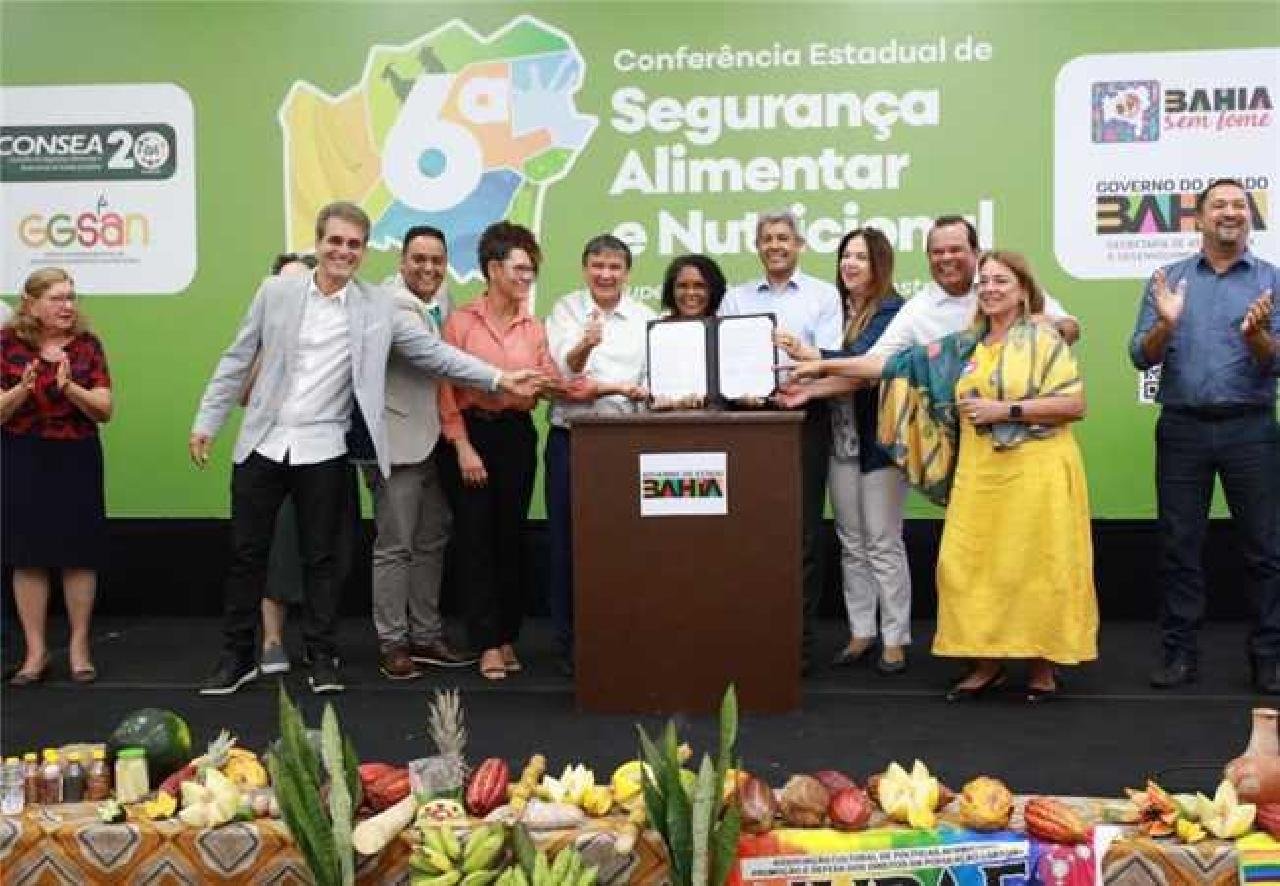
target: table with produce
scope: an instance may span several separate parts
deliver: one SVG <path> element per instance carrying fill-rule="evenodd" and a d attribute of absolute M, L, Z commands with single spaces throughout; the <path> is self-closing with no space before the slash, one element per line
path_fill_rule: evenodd
<path fill-rule="evenodd" d="M 721 706 L 719 747 L 697 758 L 670 725 L 659 735 L 640 734 L 640 753 L 603 778 L 582 765 L 555 760 L 553 748 L 513 765 L 498 758 L 468 761 L 463 709 L 456 692 L 436 692 L 429 722 L 434 754 L 404 765 L 360 761 L 329 705 L 318 729 L 308 729 L 282 689 L 279 738 L 260 755 L 241 747 L 226 730 L 197 755 L 183 718 L 171 711 L 144 709 L 127 716 L 104 745 L 51 749 L 4 760 L 0 864 L 4 883 L 316 883 L 404 883 L 416 886 L 584 886 L 615 883 L 732 886 L 1045 884 L 1248 884 L 1280 881 L 1280 752 L 1276 711 L 1258 708 L 1248 749 L 1228 765 L 1214 795 L 1168 793 L 1152 782 L 1121 800 L 1016 796 L 996 777 L 978 774 L 954 793 L 917 760 L 909 767 L 895 763 L 860 782 L 835 768 L 791 777 L 781 786 L 767 784 L 742 766 L 735 755 L 738 710 L 732 689 Z"/>

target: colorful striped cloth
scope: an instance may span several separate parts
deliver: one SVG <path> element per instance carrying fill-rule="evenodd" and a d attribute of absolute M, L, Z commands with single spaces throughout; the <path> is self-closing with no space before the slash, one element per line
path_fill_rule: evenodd
<path fill-rule="evenodd" d="M 1240 883 L 1244 886 L 1280 886 L 1280 843 L 1270 836 L 1262 833 L 1252 833 L 1236 840 Z"/>

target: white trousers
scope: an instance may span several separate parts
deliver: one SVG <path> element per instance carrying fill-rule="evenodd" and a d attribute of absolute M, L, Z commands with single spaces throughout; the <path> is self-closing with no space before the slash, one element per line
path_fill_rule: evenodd
<path fill-rule="evenodd" d="M 862 472 L 857 459 L 840 460 L 830 459 L 829 488 L 835 516 L 835 527 L 840 546 L 844 598 L 852 637 L 859 639 L 873 638 L 878 634 L 886 646 L 907 646 L 910 642 L 911 583 L 902 531 L 907 482 L 901 471 L 892 466 L 868 473 Z M 879 611 L 879 632 L 875 622 Z"/>

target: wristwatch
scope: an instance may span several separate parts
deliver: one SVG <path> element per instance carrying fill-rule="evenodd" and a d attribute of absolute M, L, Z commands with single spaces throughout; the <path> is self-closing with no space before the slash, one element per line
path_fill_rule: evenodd
<path fill-rule="evenodd" d="M 1021 420 L 1023 417 L 1023 409 L 1020 403 L 1012 403 L 1009 408 L 1009 418 L 1012 420 Z"/>

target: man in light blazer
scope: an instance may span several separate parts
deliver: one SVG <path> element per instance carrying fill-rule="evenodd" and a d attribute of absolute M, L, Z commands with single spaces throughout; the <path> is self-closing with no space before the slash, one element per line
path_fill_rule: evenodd
<path fill-rule="evenodd" d="M 392 348 L 421 370 L 469 386 L 535 396 L 545 382 L 535 371 L 503 372 L 452 347 L 396 312 L 390 291 L 358 281 L 354 276 L 363 258 L 371 226 L 367 215 L 356 205 L 339 201 L 321 209 L 316 224 L 318 266 L 312 276 L 266 279 L 258 290 L 235 338 L 222 357 L 202 397 L 189 442 L 190 456 L 199 467 L 207 464 L 212 440 L 236 405 L 256 353 L 261 364 L 234 448 L 231 499 L 232 554 L 225 594 L 224 651 L 216 667 L 200 688 L 201 695 L 227 695 L 257 677 L 254 637 L 276 512 L 284 496 L 291 493 L 296 504 L 303 557 L 306 618 L 304 637 L 311 669 L 309 681 L 314 693 L 342 691 L 334 626 L 342 583 L 336 548 L 348 457 L 371 457 L 385 477 L 391 470 L 384 414 L 386 364 Z"/>
<path fill-rule="evenodd" d="M 391 468 L 387 477 L 369 465 L 364 472 L 372 496 L 377 533 L 373 548 L 372 567 L 373 620 L 379 644 L 379 670 L 388 680 L 409 680 L 421 676 L 420 666 L 457 667 L 474 663 L 476 656 L 455 651 L 447 644 L 439 609 L 440 591 L 451 520 L 438 466 L 440 427 L 436 382 L 394 352 L 387 365 L 385 422 L 387 426 Z M 399 273 L 391 280 L 396 308 L 404 317 L 438 334 L 452 306 L 444 284 L 448 260 L 445 234 L 435 227 L 411 227 L 404 236 Z"/>

